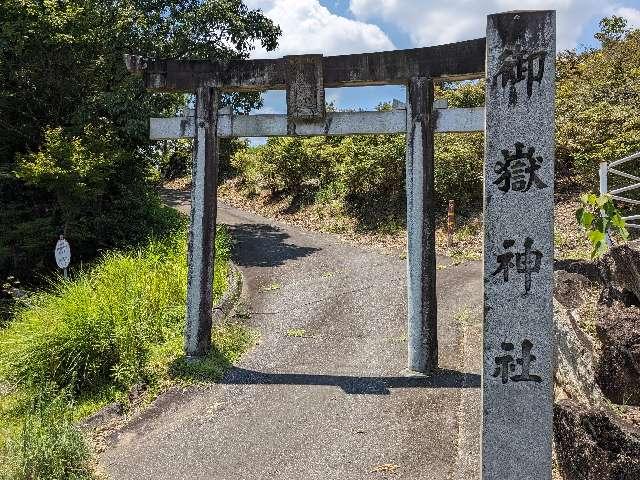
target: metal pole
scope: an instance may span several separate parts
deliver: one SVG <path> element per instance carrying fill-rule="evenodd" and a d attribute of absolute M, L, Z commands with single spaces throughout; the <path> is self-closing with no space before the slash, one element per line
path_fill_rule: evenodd
<path fill-rule="evenodd" d="M 604 195 L 608 193 L 608 163 L 604 161 L 600 162 L 599 169 L 599 187 L 600 195 Z M 611 238 L 607 230 L 605 236 L 606 242 L 608 246 L 612 245 Z M 604 209 L 600 212 L 604 217 Z"/>
<path fill-rule="evenodd" d="M 608 171 L 608 162 L 600 162 L 599 171 L 599 183 L 600 195 L 604 195 L 604 194 L 608 193 L 608 183 L 607 179 Z"/>
<path fill-rule="evenodd" d="M 438 365 L 435 235 L 434 178 L 434 137 L 435 117 L 433 109 L 434 95 L 433 79 L 422 77 L 410 79 L 407 90 L 407 145 L 406 154 L 408 253 L 407 259 L 408 307 L 408 369 L 424 373 L 432 373 Z"/>

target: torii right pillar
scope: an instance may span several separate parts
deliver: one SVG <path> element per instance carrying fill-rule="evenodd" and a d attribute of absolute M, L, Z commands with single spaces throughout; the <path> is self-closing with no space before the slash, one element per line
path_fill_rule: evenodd
<path fill-rule="evenodd" d="M 484 185 L 484 290 L 482 476 L 483 480 L 550 480 L 552 460 L 553 372 L 554 355 L 553 286 L 553 235 L 555 52 L 555 11 L 517 11 L 488 16 L 487 36 L 486 139 Z"/>

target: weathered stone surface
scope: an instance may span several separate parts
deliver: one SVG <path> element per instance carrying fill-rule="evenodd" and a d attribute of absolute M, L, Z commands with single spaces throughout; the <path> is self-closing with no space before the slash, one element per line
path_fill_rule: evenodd
<path fill-rule="evenodd" d="M 427 77 L 442 80 L 462 80 L 482 77 L 485 64 L 485 38 L 479 38 L 445 45 L 383 52 L 323 57 L 324 88 L 389 84 L 404 84 L 412 77 Z M 146 88 L 163 91 L 178 91 L 189 93 L 204 85 L 215 86 L 227 91 L 263 91 L 267 89 L 286 89 L 286 59 L 242 59 L 222 61 L 150 59 L 125 54 L 125 64 L 130 72 L 143 75 Z"/>
<path fill-rule="evenodd" d="M 483 429 L 482 438 L 483 478 L 507 480 L 547 480 L 551 478 L 554 336 L 553 311 L 553 230 L 555 51 L 555 11 L 515 12 L 489 15 L 487 30 L 487 62 L 484 253 Z"/>
<path fill-rule="evenodd" d="M 287 86 L 286 94 L 287 108 L 287 114 L 290 120 L 320 120 L 325 118 L 325 94 L 323 82 L 323 70 L 322 55 L 294 55 L 285 57 L 285 75 Z"/>
<path fill-rule="evenodd" d="M 580 328 L 578 322 L 579 318 L 575 310 L 585 302 L 580 293 L 590 282 L 582 275 L 569 273 L 565 271 L 555 271 L 554 304 L 555 336 L 556 353 L 555 372 L 556 381 L 570 398 L 586 405 L 597 406 L 601 405 L 604 399 L 601 391 L 595 379 L 595 359 L 593 342 Z"/>
<path fill-rule="evenodd" d="M 408 366 L 410 370 L 426 373 L 432 373 L 438 365 L 437 309 L 436 280 L 434 181 L 434 143 L 435 115 L 433 110 L 434 94 L 434 84 L 431 78 L 414 78 L 409 82 L 407 90 L 407 139 L 406 156 L 408 253 L 407 263 L 408 291 Z"/>
<path fill-rule="evenodd" d="M 612 247 L 607 254 L 603 255 L 602 262 L 607 277 L 607 282 L 611 283 L 631 292 L 635 295 L 636 299 L 640 300 L 640 240 L 634 241 Z"/>
<path fill-rule="evenodd" d="M 219 99 L 220 92 L 216 89 L 207 87 L 198 89 L 196 97 L 196 109 L 197 127 L 194 139 L 191 203 L 192 201 L 188 249 L 187 303 L 185 339 L 185 349 L 188 356 L 203 356 L 211 349 L 212 309 L 212 290 L 214 269 L 217 199 L 218 150 L 217 128 Z"/>
<path fill-rule="evenodd" d="M 583 275 L 576 273 L 572 273 L 562 270 L 556 270 L 554 273 L 554 298 L 563 306 L 568 309 L 575 309 L 584 304 L 585 300 L 582 295 L 583 289 L 590 284 L 589 279 Z"/>
<path fill-rule="evenodd" d="M 576 273 L 582 275 L 592 282 L 602 283 L 600 267 L 597 262 L 588 260 L 576 259 L 556 259 L 554 262 L 554 269 L 557 271 L 563 270 L 569 273 Z"/>
<path fill-rule="evenodd" d="M 562 400 L 554 406 L 554 437 L 559 467 L 565 480 L 640 480 L 640 432 L 629 426 L 621 424 L 603 410 L 591 409 L 571 400 Z"/>
<path fill-rule="evenodd" d="M 629 405 L 640 405 L 640 307 L 625 305 L 622 301 L 614 299 L 608 299 L 609 306 L 605 302 L 601 303 L 604 312 L 596 325 L 596 331 L 601 344 L 601 352 L 596 369 L 596 379 L 604 394 L 615 403 Z M 609 291 L 607 297 L 612 296 Z"/>

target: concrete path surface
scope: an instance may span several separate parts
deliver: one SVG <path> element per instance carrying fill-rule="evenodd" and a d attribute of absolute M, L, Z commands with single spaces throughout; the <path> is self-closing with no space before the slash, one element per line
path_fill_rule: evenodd
<path fill-rule="evenodd" d="M 329 235 L 304 231 L 220 204 L 218 222 L 228 224 L 235 239 L 234 261 L 241 269 L 245 281 L 243 296 L 252 317 L 247 321 L 262 334 L 260 342 L 224 378 L 221 384 L 189 391 L 170 400 L 164 400 L 113 436 L 99 461 L 112 479 L 323 479 L 478 479 L 480 416 L 480 325 L 482 298 L 480 262 L 470 262 L 438 269 L 439 332 L 441 372 L 432 377 L 408 377 L 403 372 L 406 362 L 406 313 L 405 260 L 352 247 Z M 172 204 L 183 210 L 188 209 L 188 195 L 174 194 Z M 292 328 L 305 330 L 303 338 L 286 335 Z"/>

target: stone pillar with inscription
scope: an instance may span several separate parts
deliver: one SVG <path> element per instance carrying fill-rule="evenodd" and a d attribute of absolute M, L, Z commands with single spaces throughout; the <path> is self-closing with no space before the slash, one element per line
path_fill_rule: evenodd
<path fill-rule="evenodd" d="M 516 11 L 489 16 L 487 25 L 486 150 L 484 185 L 484 298 L 482 476 L 484 480 L 549 480 L 551 476 L 553 384 L 553 222 L 555 55 L 555 11 Z"/>

